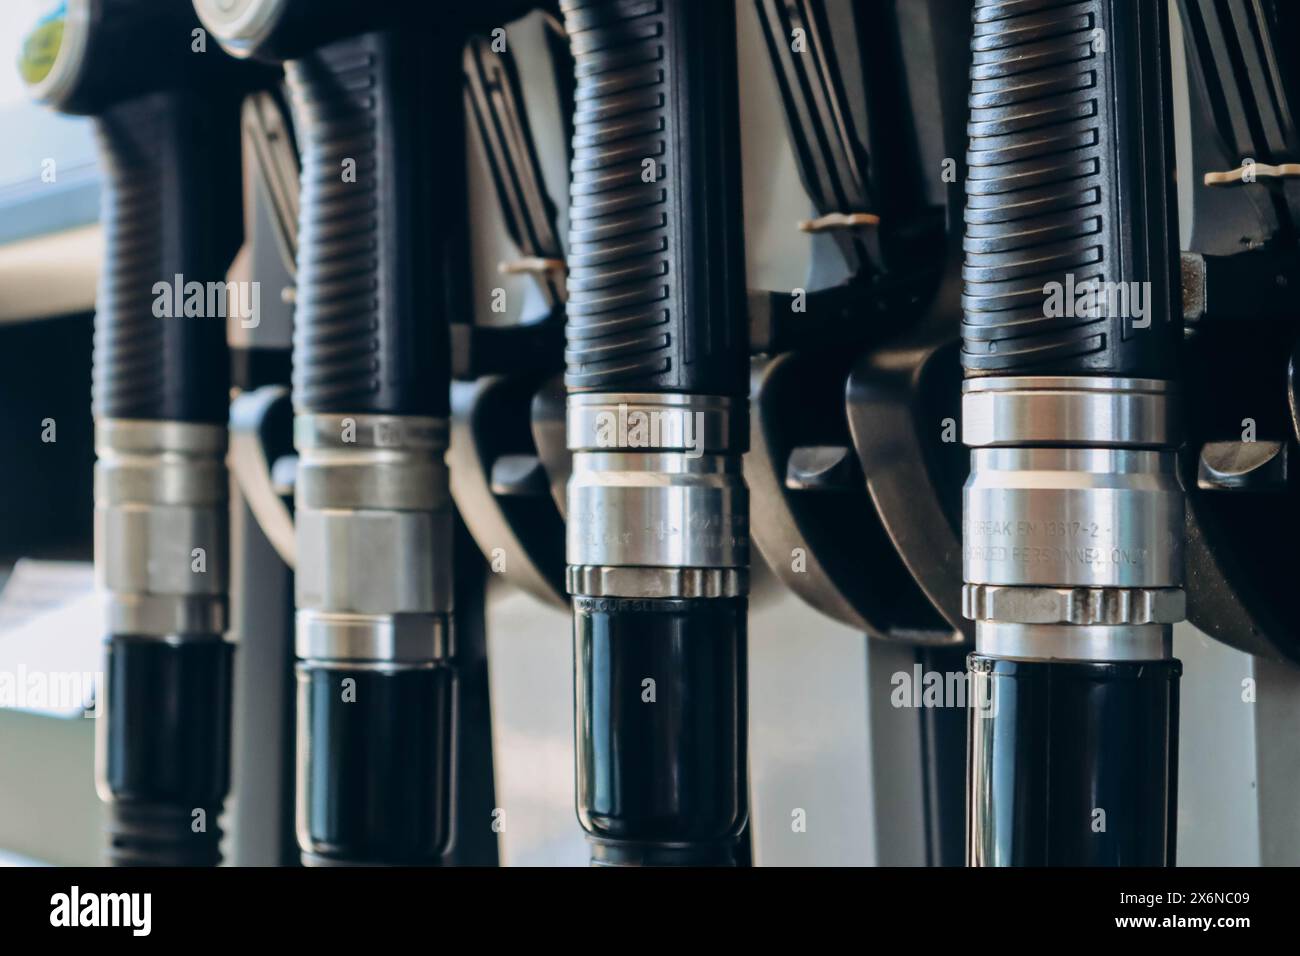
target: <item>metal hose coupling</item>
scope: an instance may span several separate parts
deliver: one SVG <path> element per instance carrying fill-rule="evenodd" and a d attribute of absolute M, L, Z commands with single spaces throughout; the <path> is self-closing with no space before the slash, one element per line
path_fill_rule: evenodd
<path fill-rule="evenodd" d="M 296 647 L 300 714 L 298 831 L 305 864 L 432 863 L 442 855 L 449 840 L 450 723 L 452 703 L 453 519 L 446 462 L 448 423 L 444 418 L 388 415 L 299 414 L 294 423 L 299 466 L 296 488 Z"/>
<path fill-rule="evenodd" d="M 567 540 L 568 588 L 574 600 L 577 722 L 577 808 L 597 865 L 731 864 L 747 817 L 745 738 L 745 622 L 748 575 L 747 495 L 740 462 L 746 446 L 747 408 L 743 399 L 666 393 L 577 393 L 568 396 L 567 435 L 574 462 L 568 489 Z"/>
<path fill-rule="evenodd" d="M 747 424 L 744 405 L 730 398 L 666 393 L 570 394 L 567 403 L 567 440 L 574 457 L 568 495 L 567 550 L 569 591 L 573 594 L 641 598 L 697 598 L 736 597 L 746 594 L 748 561 L 747 492 L 741 473 L 741 457 L 747 440 L 741 431 Z"/>
<path fill-rule="evenodd" d="M 963 385 L 963 440 L 971 449 L 971 473 L 964 490 L 964 613 L 976 622 L 976 653 L 1007 658 L 1086 661 L 1159 660 L 1170 657 L 1172 624 L 1185 616 L 1185 598 L 1182 590 L 1183 494 L 1176 472 L 1175 398 L 1167 381 L 1066 375 L 969 378 Z"/>
<path fill-rule="evenodd" d="M 114 865 L 214 865 L 219 859 L 219 818 L 228 784 L 231 646 L 222 638 L 227 622 L 228 530 L 228 482 L 224 460 L 227 432 L 222 425 L 166 421 L 100 419 L 96 426 L 95 505 L 95 570 L 107 612 L 106 671 L 97 739 L 98 788 L 109 809 L 109 861 Z"/>
<path fill-rule="evenodd" d="M 178 422 L 108 419 L 96 423 L 95 508 L 95 565 L 98 583 L 107 595 L 109 633 L 182 640 L 223 634 L 227 618 L 228 534 L 228 479 L 224 461 L 228 433 L 223 425 Z"/>

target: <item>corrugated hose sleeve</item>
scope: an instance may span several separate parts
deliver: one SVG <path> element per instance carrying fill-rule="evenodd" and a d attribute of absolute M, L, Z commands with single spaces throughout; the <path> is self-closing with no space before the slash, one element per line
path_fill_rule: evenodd
<path fill-rule="evenodd" d="M 570 390 L 674 392 L 745 395 L 748 342 L 745 322 L 737 109 L 734 5 L 728 0 L 640 0 L 565 0 L 561 3 L 575 61 L 576 83 L 567 319 L 566 384 Z"/>
<path fill-rule="evenodd" d="M 446 415 L 448 398 L 449 352 L 443 278 L 438 259 L 436 191 L 446 188 L 431 165 L 445 145 L 439 139 L 440 124 L 452 121 L 443 102 L 459 104 L 460 88 L 453 75 L 449 95 L 437 81 L 437 57 L 424 30 L 390 31 L 362 34 L 323 46 L 286 66 L 302 159 L 297 302 L 294 339 L 293 402 L 298 413 L 349 412 L 402 415 Z"/>
<path fill-rule="evenodd" d="M 1176 367 L 1181 321 L 1175 214 L 1169 203 L 1174 188 L 1169 117 L 1166 5 L 1148 0 L 977 0 L 975 7 L 965 236 L 963 362 L 968 374 L 1104 374 L 1168 378 Z"/>
<path fill-rule="evenodd" d="M 94 333 L 94 412 L 100 418 L 222 423 L 227 420 L 229 376 L 225 315 L 233 306 L 225 286 L 226 271 L 241 242 L 238 99 L 178 91 L 144 96 L 113 106 L 96 120 L 104 178 L 101 216 L 105 246 Z M 251 305 L 251 297 L 241 294 L 241 307 Z"/>

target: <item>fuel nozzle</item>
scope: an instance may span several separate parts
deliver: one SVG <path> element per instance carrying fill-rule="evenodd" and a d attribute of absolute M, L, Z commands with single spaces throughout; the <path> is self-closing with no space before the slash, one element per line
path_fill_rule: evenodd
<path fill-rule="evenodd" d="M 1173 863 L 1179 663 L 1171 654 L 1171 625 L 1183 617 L 1183 494 L 1176 471 L 1178 351 L 1181 331 L 1168 92 L 1168 42 L 1165 5 L 1109 0 L 1038 3 L 1031 11 L 980 0 L 975 5 L 965 244 L 963 439 L 973 451 L 964 497 L 964 612 L 976 622 L 976 652 L 969 658 L 972 687 L 968 773 L 968 862 L 977 865 L 1164 865 Z"/>
<path fill-rule="evenodd" d="M 450 843 L 452 719 L 456 679 L 452 634 L 452 513 L 446 462 L 449 371 L 446 297 L 439 268 L 443 196 L 456 193 L 435 168 L 447 124 L 461 122 L 460 57 L 435 30 L 435 11 L 395 2 L 371 3 L 195 0 L 204 22 L 227 48 L 241 56 L 284 61 L 302 167 L 292 390 L 299 466 L 296 487 L 296 641 L 298 692 L 298 836 L 304 862 L 314 865 L 439 862 Z"/>
<path fill-rule="evenodd" d="M 568 586 L 574 613 L 577 811 L 597 865 L 732 864 L 747 817 L 745 727 L 748 500 L 741 472 L 748 422 L 733 5 L 670 0 L 656 5 L 566 1 L 561 4 L 575 62 L 576 98 L 566 339 L 567 437 L 573 456 L 567 511 Z"/>
<path fill-rule="evenodd" d="M 210 297 L 192 292 L 221 285 L 241 239 L 239 150 L 239 104 L 255 74 L 236 77 L 226 56 L 193 47 L 198 23 L 188 5 L 165 0 L 67 0 L 37 21 L 26 39 L 18 66 L 33 98 L 60 111 L 94 116 L 104 180 L 101 219 L 106 243 L 95 316 L 93 394 L 97 460 L 95 467 L 95 564 L 98 583 L 108 594 L 104 711 L 99 723 L 98 787 L 109 808 L 109 862 L 119 865 L 211 865 L 219 861 L 220 815 L 228 786 L 232 646 L 223 639 L 227 616 L 227 478 L 224 464 L 229 374 L 224 315 L 206 313 Z"/>

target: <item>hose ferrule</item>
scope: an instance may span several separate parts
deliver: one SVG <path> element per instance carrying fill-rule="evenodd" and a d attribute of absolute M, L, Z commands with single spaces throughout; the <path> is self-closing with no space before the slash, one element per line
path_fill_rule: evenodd
<path fill-rule="evenodd" d="M 318 414 L 297 416 L 294 433 L 300 458 L 296 494 L 297 567 L 296 582 L 296 651 L 301 659 L 415 663 L 443 660 L 451 655 L 450 615 L 453 609 L 452 553 L 453 521 L 446 461 L 448 425 L 445 419 L 408 416 Z"/>
<path fill-rule="evenodd" d="M 1168 658 L 1171 625 L 1185 614 L 1182 580 L 1183 493 L 1176 473 L 1176 399 L 1168 384 L 1159 380 L 1071 376 L 1018 376 L 968 379 L 963 388 L 963 440 L 972 448 L 971 473 L 964 490 L 964 612 L 977 622 L 978 653 L 1026 659 L 1119 660 Z"/>
<path fill-rule="evenodd" d="M 747 593 L 748 543 L 748 499 L 741 468 L 746 410 L 743 402 L 724 397 L 647 393 L 570 394 L 567 417 L 568 446 L 573 452 L 573 469 L 568 488 L 567 551 L 570 593 L 633 597 L 732 597 Z"/>
<path fill-rule="evenodd" d="M 108 633 L 178 640 L 188 636 L 221 634 L 226 629 L 228 562 L 228 480 L 224 460 L 227 438 L 225 426 L 185 422 L 103 419 L 96 424 L 95 507 L 95 566 L 98 585 L 107 592 Z"/>

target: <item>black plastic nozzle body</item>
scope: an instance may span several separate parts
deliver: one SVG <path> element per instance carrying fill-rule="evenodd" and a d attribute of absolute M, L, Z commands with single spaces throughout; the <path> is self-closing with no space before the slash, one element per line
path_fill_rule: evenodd
<path fill-rule="evenodd" d="M 449 218 L 463 224 L 463 143 L 458 50 L 450 45 L 454 30 L 435 30 L 447 11 L 396 0 L 356 3 L 351 0 L 267 0 L 261 4 L 276 11 L 259 35 L 221 37 L 233 54 L 283 64 L 301 162 L 293 359 L 293 402 L 296 413 L 445 416 L 450 379 L 448 242 L 460 233 L 446 226 Z"/>
<path fill-rule="evenodd" d="M 201 90 L 175 89 L 148 94 L 110 107 L 95 119 L 104 181 L 101 218 L 105 239 L 105 255 L 98 296 L 94 348 L 94 410 L 97 418 L 225 424 L 228 412 L 229 370 L 225 314 L 208 314 L 217 283 L 228 310 L 233 304 L 225 275 L 241 241 L 240 197 L 239 96 L 217 96 Z"/>
<path fill-rule="evenodd" d="M 459 62 L 452 49 L 429 49 L 434 38 L 418 29 L 392 29 L 338 39 L 285 65 L 302 161 L 293 386 L 296 412 L 446 416 L 450 381 L 447 280 L 443 250 L 449 217 L 459 222 L 454 201 L 463 201 L 463 155 L 454 144 L 462 143 Z"/>
<path fill-rule="evenodd" d="M 264 69 L 242 70 L 216 46 L 204 43 L 192 7 L 167 0 L 99 0 L 90 4 L 85 44 L 69 82 L 50 94 L 49 105 L 63 112 L 94 116 L 104 176 L 101 216 L 106 241 L 95 329 L 94 398 L 96 417 L 210 423 L 226 421 L 229 375 L 223 316 L 208 316 L 209 283 L 221 283 L 242 239 L 240 204 L 239 106 L 244 94 L 269 80 Z"/>

